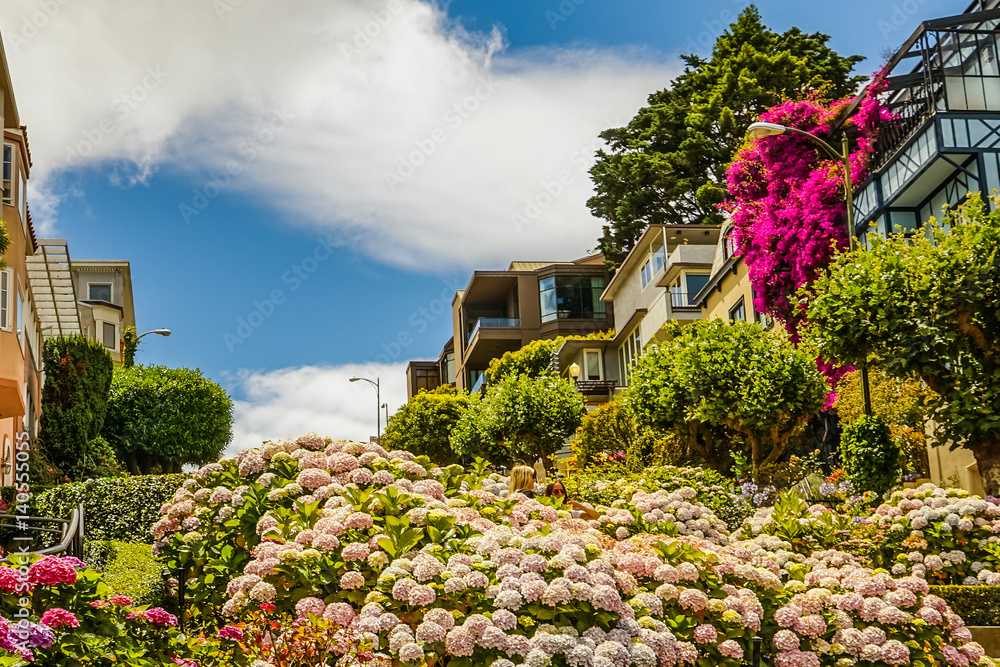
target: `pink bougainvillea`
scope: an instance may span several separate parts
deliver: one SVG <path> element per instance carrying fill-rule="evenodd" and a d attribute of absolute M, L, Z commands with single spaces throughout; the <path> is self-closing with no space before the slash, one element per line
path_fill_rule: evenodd
<path fill-rule="evenodd" d="M 793 132 L 751 141 L 739 152 L 727 172 L 729 199 L 725 205 L 732 215 L 733 235 L 738 254 L 744 258 L 755 296 L 754 307 L 757 313 L 766 313 L 782 321 L 795 341 L 803 316 L 793 299 L 799 288 L 812 282 L 837 253 L 848 250 L 843 166 L 809 139 Z M 856 187 L 868 176 L 879 125 L 892 117 L 878 98 L 885 89 L 884 72 L 877 73 L 854 114 L 842 125 L 841 132 L 850 129 L 856 145 L 849 155 L 852 185 Z M 783 102 L 762 114 L 761 120 L 802 130 L 830 143 L 830 133 L 852 98 L 827 103 L 814 96 L 803 100 Z M 832 385 L 851 369 L 821 358 L 816 361 Z"/>
<path fill-rule="evenodd" d="M 830 261 L 835 251 L 845 251 L 849 246 L 846 228 L 842 165 L 824 152 L 815 142 L 794 132 L 752 141 L 738 153 L 727 173 L 730 198 L 725 205 L 732 215 L 734 240 L 739 254 L 744 258 L 755 293 L 754 310 L 779 318 L 793 334 L 802 318 L 791 300 L 798 288 L 811 282 Z M 856 145 L 850 156 L 853 186 L 859 185 L 867 175 L 879 124 L 890 116 L 877 97 L 886 87 L 881 72 L 869 88 L 865 98 L 842 129 L 853 128 Z M 803 100 L 783 102 L 762 114 L 761 120 L 802 130 L 829 142 L 832 128 L 850 102 L 850 98 L 830 103 L 811 97 Z"/>

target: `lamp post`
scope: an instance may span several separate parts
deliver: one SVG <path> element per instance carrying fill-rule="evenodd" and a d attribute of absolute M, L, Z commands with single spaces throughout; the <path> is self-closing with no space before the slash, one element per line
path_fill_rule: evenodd
<path fill-rule="evenodd" d="M 849 248 L 852 252 L 856 248 L 855 237 L 855 229 L 853 205 L 853 187 L 851 177 L 849 142 L 846 132 L 842 133 L 842 153 L 838 151 L 825 141 L 805 131 L 775 123 L 763 122 L 756 122 L 749 126 L 748 133 L 751 138 L 757 139 L 789 133 L 797 134 L 806 138 L 818 145 L 831 157 L 842 164 L 846 206 L 846 220 L 849 243 Z M 870 416 L 872 412 L 867 362 L 865 359 L 861 367 L 862 390 L 865 414 Z"/>
<path fill-rule="evenodd" d="M 151 334 L 155 334 L 160 335 L 167 337 L 171 335 L 171 330 L 163 328 L 148 331 L 141 334 L 136 337 L 136 342 L 144 336 Z"/>
<path fill-rule="evenodd" d="M 382 403 L 381 406 L 384 409 L 385 413 L 385 420 L 388 427 L 389 416 L 388 405 L 387 403 Z"/>
<path fill-rule="evenodd" d="M 377 408 L 376 412 L 377 416 L 377 439 L 380 444 L 381 438 L 381 413 L 382 403 L 380 397 L 380 378 L 377 377 L 374 381 L 370 379 L 356 376 L 349 379 L 350 382 L 363 381 L 367 382 L 376 388 L 377 396 Z"/>

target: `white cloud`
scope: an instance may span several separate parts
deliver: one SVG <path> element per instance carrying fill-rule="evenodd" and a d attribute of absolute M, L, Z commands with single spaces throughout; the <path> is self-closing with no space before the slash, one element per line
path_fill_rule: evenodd
<path fill-rule="evenodd" d="M 472 35 L 450 21 L 438 7 L 415 0 L 300 0 L 280 4 L 249 0 L 135 0 L 6 0 L 0 19 L 22 121 L 28 124 L 35 163 L 33 208 L 45 234 L 58 227 L 59 175 L 67 164 L 99 165 L 125 186 L 147 179 L 156 170 L 179 172 L 193 183 L 187 215 L 196 226 L 198 206 L 210 205 L 217 186 L 252 197 L 287 214 L 295 223 L 334 231 L 342 242 L 390 264 L 458 269 L 502 265 L 515 258 L 581 257 L 600 234 L 600 225 L 584 206 L 592 188 L 587 174 L 599 131 L 627 120 L 653 90 L 663 87 L 675 72 L 672 67 L 645 59 L 642 54 L 573 49 L 507 53 L 500 31 Z M 222 176 L 228 166 L 239 175 Z"/>
<path fill-rule="evenodd" d="M 381 402 L 388 404 L 390 416 L 406 401 L 405 363 L 391 364 L 356 364 L 336 366 L 309 366 L 280 369 L 265 372 L 243 371 L 226 382 L 230 392 L 242 398 L 235 402 L 233 439 L 226 452 L 230 455 L 244 449 L 259 446 L 263 441 L 299 436 L 312 431 L 335 438 L 363 441 L 376 434 L 376 389 L 367 382 L 350 382 L 349 378 L 357 376 L 380 380 Z M 381 413 L 382 428 L 385 428 L 385 409 Z"/>

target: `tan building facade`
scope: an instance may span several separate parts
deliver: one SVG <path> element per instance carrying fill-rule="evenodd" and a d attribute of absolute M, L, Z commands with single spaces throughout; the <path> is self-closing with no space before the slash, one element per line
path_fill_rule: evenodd
<path fill-rule="evenodd" d="M 122 337 L 126 328 L 135 326 L 135 316 L 129 260 L 73 260 L 70 265 L 82 333 L 87 337 L 103 344 L 108 350 L 115 364 L 120 366 L 123 360 L 122 351 Z"/>
<path fill-rule="evenodd" d="M 773 323 L 769 318 L 757 313 L 753 303 L 754 294 L 745 262 L 735 254 L 735 246 L 732 239 L 732 225 L 727 222 L 723 227 L 714 255 L 709 280 L 695 297 L 700 309 L 702 319 L 723 319 L 729 321 L 741 320 L 759 323 L 767 329 Z"/>

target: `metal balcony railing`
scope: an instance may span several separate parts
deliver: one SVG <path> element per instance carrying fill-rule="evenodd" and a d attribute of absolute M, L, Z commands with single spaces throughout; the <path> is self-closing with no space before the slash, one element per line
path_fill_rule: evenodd
<path fill-rule="evenodd" d="M 520 328 L 520 318 L 478 318 L 466 341 L 470 343 L 480 328 Z"/>
<path fill-rule="evenodd" d="M 700 311 L 699 306 L 694 301 L 695 294 L 684 291 L 678 287 L 670 287 L 671 301 L 671 306 L 674 311 Z"/>
<path fill-rule="evenodd" d="M 889 76 L 888 89 L 883 95 L 891 118 L 882 121 L 879 127 L 872 168 L 878 170 L 909 140 L 928 118 L 940 111 L 963 112 L 1000 112 L 1000 34 L 996 25 L 1000 10 L 995 8 L 966 16 L 960 25 L 942 25 L 927 21 L 925 28 L 900 49 L 894 59 L 896 64 L 917 62 L 910 72 Z"/>

